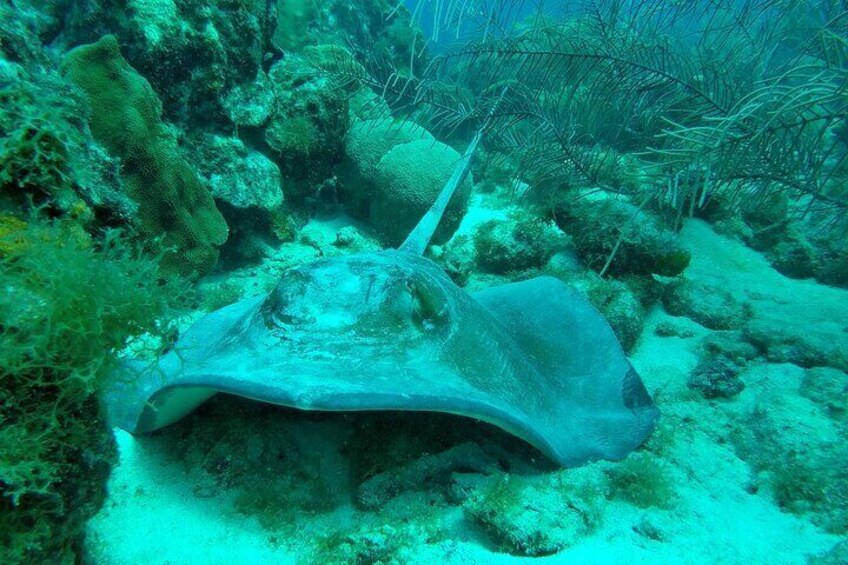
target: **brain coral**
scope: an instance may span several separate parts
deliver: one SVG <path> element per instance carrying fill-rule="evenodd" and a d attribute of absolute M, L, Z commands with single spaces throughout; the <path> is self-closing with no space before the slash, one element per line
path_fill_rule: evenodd
<path fill-rule="evenodd" d="M 162 105 L 149 83 L 123 59 L 115 36 L 106 36 L 95 43 L 78 47 L 66 53 L 62 65 L 62 72 L 83 91 L 91 109 L 89 124 L 93 135 L 112 155 L 121 159 L 123 181 L 129 196 L 139 204 L 137 222 L 139 230 L 145 237 L 154 238 L 164 234 L 164 245 L 174 250 L 165 257 L 164 266 L 181 273 L 206 272 L 214 266 L 218 256 L 217 247 L 227 239 L 228 229 L 223 217 L 216 208 L 212 196 L 180 153 L 176 139 L 161 120 Z"/>
<path fill-rule="evenodd" d="M 375 190 L 371 200 L 370 213 L 371 222 L 385 245 L 397 246 L 402 242 L 434 202 L 444 185 L 451 176 L 455 167 L 461 156 L 458 152 L 443 143 L 426 139 L 420 139 L 396 146 L 387 152 L 378 163 L 375 174 Z M 470 174 L 451 199 L 432 241 L 437 244 L 447 241 L 457 229 L 467 207 L 472 185 Z"/>
<path fill-rule="evenodd" d="M 337 170 L 338 177 L 343 184 L 348 212 L 355 216 L 369 218 L 384 244 L 396 246 L 401 243 L 434 201 L 441 189 L 452 173 L 460 156 L 454 149 L 438 141 L 425 129 L 411 122 L 397 122 L 390 118 L 356 121 L 345 136 L 345 158 Z M 447 241 L 456 229 L 466 209 L 472 183 L 469 177 L 453 197 L 433 239 L 435 243 Z"/>

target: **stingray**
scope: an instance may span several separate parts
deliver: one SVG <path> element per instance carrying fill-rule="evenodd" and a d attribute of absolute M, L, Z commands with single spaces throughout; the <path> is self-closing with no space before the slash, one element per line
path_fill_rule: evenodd
<path fill-rule="evenodd" d="M 481 133 L 476 134 L 438 198 L 399 249 L 321 259 L 288 269 L 271 293 L 243 300 L 204 316 L 179 339 L 172 350 L 155 363 L 126 362 L 104 396 L 112 422 L 131 433 L 149 433 L 179 420 L 218 392 L 303 410 L 320 411 L 419 411 L 447 413 L 483 420 L 529 442 L 560 464 L 570 467 L 601 458 L 618 460 L 640 445 L 652 431 L 659 413 L 607 322 L 578 292 L 556 278 L 544 276 L 467 293 L 423 254 L 450 198 L 466 176 Z"/>

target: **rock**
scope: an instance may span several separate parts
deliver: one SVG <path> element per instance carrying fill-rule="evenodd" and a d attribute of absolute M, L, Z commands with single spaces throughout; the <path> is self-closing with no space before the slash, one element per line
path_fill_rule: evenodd
<path fill-rule="evenodd" d="M 525 212 L 515 212 L 505 220 L 496 219 L 488 221 L 479 226 L 474 236 L 477 264 L 487 271 L 498 274 L 504 274 L 542 267 L 553 254 L 557 243 L 557 230 Z"/>
<path fill-rule="evenodd" d="M 426 455 L 401 468 L 385 472 L 370 478 L 359 486 L 357 501 L 362 508 L 372 510 L 382 507 L 390 500 L 406 491 L 419 489 L 436 479 L 447 482 L 452 472 L 458 470 L 472 470 L 482 473 L 487 473 L 493 471 L 493 463 L 477 444 L 469 442 L 452 447 L 441 453 L 433 455 Z"/>
<path fill-rule="evenodd" d="M 635 532 L 644 537 L 656 541 L 666 541 L 667 535 L 662 528 L 655 523 L 649 516 L 645 515 L 633 528 Z"/>
<path fill-rule="evenodd" d="M 458 286 L 465 286 L 475 270 L 475 247 L 472 239 L 466 235 L 457 235 L 443 245 L 430 245 L 427 249 L 426 254 L 437 263 L 451 278 Z"/>
<path fill-rule="evenodd" d="M 685 270 L 690 260 L 690 254 L 677 241 L 676 235 L 670 230 L 663 227 L 658 218 L 622 199 L 584 197 L 565 206 L 561 205 L 555 212 L 556 223 L 564 231 L 573 237 L 578 254 L 585 265 L 598 272 L 603 270 L 609 258 L 614 255 L 613 259 L 606 271 L 613 276 L 658 274 L 664 276 L 676 276 Z"/>
<path fill-rule="evenodd" d="M 740 367 L 745 365 L 749 361 L 757 357 L 759 353 L 756 347 L 746 341 L 743 337 L 743 333 L 739 331 L 714 333 L 707 336 L 701 344 L 702 347 L 709 356 L 720 356 L 730 361 Z"/>
<path fill-rule="evenodd" d="M 468 499 L 462 507 L 470 519 L 488 533 L 498 550 L 520 556 L 541 556 L 554 554 L 565 549 L 591 533 L 601 521 L 604 493 L 607 489 L 605 480 L 595 467 L 567 470 L 553 479 L 534 480 L 515 475 L 500 475 L 492 477 L 486 485 Z"/>
<path fill-rule="evenodd" d="M 822 407 L 833 419 L 844 420 L 848 415 L 848 375 L 842 371 L 827 367 L 816 367 L 805 370 L 805 375 L 799 392 L 804 396 Z"/>
<path fill-rule="evenodd" d="M 761 395 L 745 407 L 736 420 L 738 424 L 730 436 L 738 455 L 763 474 L 763 479 L 770 487 L 777 504 L 788 511 L 798 514 L 810 514 L 813 522 L 834 533 L 848 533 L 848 474 L 844 462 L 848 456 L 848 446 L 843 435 L 822 409 L 810 400 L 790 392 L 776 392 L 769 394 Z"/>
<path fill-rule="evenodd" d="M 654 331 L 655 335 L 662 337 L 677 337 L 685 339 L 691 338 L 696 335 L 693 330 L 671 321 L 664 320 L 656 325 Z"/>
<path fill-rule="evenodd" d="M 700 362 L 688 379 L 689 388 L 698 391 L 704 398 L 711 399 L 721 398 L 725 399 L 734 397 L 744 390 L 745 386 L 743 381 L 739 377 L 740 369 L 738 365 L 727 359 L 720 356 L 714 356 Z"/>
<path fill-rule="evenodd" d="M 645 318 L 645 309 L 627 284 L 618 280 L 602 278 L 592 272 L 581 272 L 583 273 L 560 276 L 563 280 L 577 289 L 602 313 L 614 331 L 626 353 L 631 352 L 635 347 L 644 328 Z"/>
<path fill-rule="evenodd" d="M 336 239 L 331 243 L 334 246 L 352 253 L 369 252 L 373 252 L 379 250 L 379 244 L 374 240 L 365 236 L 354 226 L 345 226 L 336 233 Z"/>
<path fill-rule="evenodd" d="M 740 303 L 731 293 L 715 285 L 691 280 L 684 278 L 672 282 L 663 295 L 662 302 L 667 312 L 672 315 L 688 317 L 709 329 L 719 330 L 739 329 L 751 314 L 745 304 Z"/>
<path fill-rule="evenodd" d="M 471 496 L 488 482 L 488 477 L 482 474 L 465 472 L 453 472 L 451 476 L 447 492 L 448 500 L 453 504 L 460 504 L 468 500 Z"/>
<path fill-rule="evenodd" d="M 222 105 L 230 121 L 237 127 L 260 127 L 269 119 L 274 110 L 275 93 L 270 81 L 265 73 L 260 71 L 254 81 L 236 85 L 222 98 Z"/>
<path fill-rule="evenodd" d="M 275 164 L 263 155 L 247 147 L 240 139 L 211 134 L 201 134 L 192 143 L 192 152 L 200 174 L 209 187 L 214 198 L 233 208 L 241 210 L 253 209 L 269 214 L 275 212 L 283 203 L 283 195 L 280 170 Z"/>
<path fill-rule="evenodd" d="M 836 321 L 811 325 L 797 325 L 779 320 L 756 320 L 749 322 L 744 330 L 745 339 L 761 350 L 768 360 L 777 363 L 792 363 L 805 368 L 818 367 L 831 367 L 848 372 L 848 332 Z"/>
<path fill-rule="evenodd" d="M 801 234 L 794 230 L 787 230 L 786 235 L 767 250 L 766 257 L 777 271 L 788 277 L 797 279 L 814 277 L 817 267 L 818 250 Z"/>
<path fill-rule="evenodd" d="M 412 534 L 409 527 L 399 528 L 386 524 L 371 528 L 364 524 L 351 532 L 339 531 L 323 539 L 319 538 L 316 548 L 310 556 L 310 562 L 332 565 L 360 564 L 387 565 L 401 565 L 409 561 L 403 554 L 406 547 L 415 547 L 425 542 Z"/>

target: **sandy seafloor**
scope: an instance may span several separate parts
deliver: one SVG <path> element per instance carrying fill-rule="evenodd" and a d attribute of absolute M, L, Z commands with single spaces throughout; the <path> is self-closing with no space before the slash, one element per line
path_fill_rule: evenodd
<path fill-rule="evenodd" d="M 777 564 L 805 563 L 807 556 L 828 551 L 840 538 L 824 532 L 805 517 L 781 511 L 766 489 L 750 489 L 754 473 L 747 463 L 737 457 L 727 437 L 729 412 L 687 393 L 686 378 L 698 361 L 697 346 L 708 331 L 685 318 L 673 318 L 674 323 L 691 329 L 692 337 L 660 337 L 653 332 L 657 324 L 672 318 L 658 306 L 649 315 L 646 328 L 631 359 L 651 392 L 657 394 L 663 417 L 677 426 L 677 439 L 668 458 L 673 464 L 676 493 L 671 509 L 642 509 L 618 500 L 609 500 L 601 526 L 589 537 L 560 553 L 545 557 L 516 557 L 488 550 L 471 530 L 463 534 L 462 508 L 450 507 L 442 519 L 453 522 L 457 537 L 432 543 L 411 544 L 396 557 L 402 563 L 500 564 L 536 561 L 544 563 L 668 563 Z M 161 450 L 158 444 L 116 430 L 121 459 L 109 482 L 109 497 L 102 511 L 90 522 L 86 548 L 94 562 L 106 565 L 157 564 L 310 563 L 311 535 L 326 532 L 327 523 L 343 524 L 356 519 L 353 506 L 300 522 L 295 532 L 285 532 L 284 540 L 260 526 L 256 518 L 235 513 L 231 494 L 223 490 L 211 496 L 198 496 L 195 476 Z M 786 278 L 774 271 L 762 256 L 737 242 L 715 234 L 709 226 L 695 220 L 686 225 L 681 237 L 694 256 L 687 277 L 717 283 L 739 296 L 746 296 L 760 315 L 781 317 L 787 324 L 816 324 L 848 319 L 848 291 Z M 797 390 L 804 371 L 792 364 L 753 363 L 742 376 L 747 388 L 734 402 L 742 409 L 768 389 Z M 663 534 L 659 541 L 637 534 L 636 526 L 647 522 Z M 467 222 L 474 222 L 498 212 L 477 208 Z M 333 438 L 312 431 L 316 449 Z M 374 520 L 392 525 L 390 509 Z M 326 229 L 335 234 L 337 224 L 329 223 Z"/>

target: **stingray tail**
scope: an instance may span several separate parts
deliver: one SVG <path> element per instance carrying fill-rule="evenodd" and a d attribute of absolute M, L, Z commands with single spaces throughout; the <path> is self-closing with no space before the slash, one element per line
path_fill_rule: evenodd
<path fill-rule="evenodd" d="M 484 124 L 477 132 L 459 161 L 451 176 L 445 185 L 434 203 L 401 245 L 398 250 L 418 255 L 423 255 L 439 223 L 450 200 L 457 189 L 464 181 L 469 173 L 471 161 L 484 132 L 490 124 L 495 111 L 500 104 L 506 92 L 505 87 L 495 104 L 492 108 Z"/>

